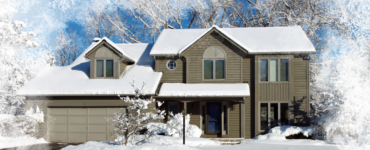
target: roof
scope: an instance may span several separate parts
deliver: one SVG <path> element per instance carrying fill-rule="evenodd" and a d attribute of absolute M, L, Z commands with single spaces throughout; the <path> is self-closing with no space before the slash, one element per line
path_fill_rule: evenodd
<path fill-rule="evenodd" d="M 250 96 L 249 84 L 245 83 L 225 84 L 196 84 L 174 83 L 163 83 L 161 87 L 160 91 L 158 95 L 160 97 L 246 97 Z"/>
<path fill-rule="evenodd" d="M 154 95 L 162 75 L 162 73 L 153 71 L 154 59 L 148 55 L 152 46 L 151 44 L 115 44 L 115 46 L 119 48 L 133 59 L 136 63 L 130 67 L 125 68 L 127 72 L 119 79 L 90 79 L 90 62 L 85 59 L 84 57 L 86 53 L 100 42 L 93 42 L 70 66 L 58 67 L 50 67 L 45 69 L 22 87 L 19 91 L 17 95 L 30 96 L 59 96 L 66 95 L 71 96 L 75 95 L 79 96 L 96 95 L 133 95 L 134 90 L 130 83 L 134 77 L 137 86 L 141 86 L 143 82 L 146 82 L 145 94 Z"/>
<path fill-rule="evenodd" d="M 89 46 L 85 51 L 87 52 L 83 54 L 84 56 L 90 52 L 92 50 L 98 45 L 102 42 L 104 41 L 108 43 L 108 44 L 114 48 L 119 52 L 120 52 L 122 56 L 133 62 L 135 62 L 133 58 L 127 53 L 125 49 L 121 49 L 123 48 L 116 45 L 118 44 L 116 44 L 110 40 L 106 37 L 104 37 L 100 39 L 101 38 L 94 38 L 94 40 L 97 39 L 99 39 L 99 42 L 98 40 L 94 46 Z"/>
<path fill-rule="evenodd" d="M 239 28 L 220 28 L 216 26 L 206 29 L 164 29 L 158 38 L 150 54 L 152 56 L 182 55 L 181 53 L 210 31 L 214 29 L 218 31 L 223 34 L 235 43 L 251 54 L 278 54 L 301 53 L 315 53 L 316 51 L 314 47 L 300 26 L 286 27 L 261 27 Z"/>

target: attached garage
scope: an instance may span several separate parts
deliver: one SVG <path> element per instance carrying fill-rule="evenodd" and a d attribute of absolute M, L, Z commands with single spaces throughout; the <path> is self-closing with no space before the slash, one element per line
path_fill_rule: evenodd
<path fill-rule="evenodd" d="M 48 108 L 48 113 L 50 118 L 48 120 L 48 124 L 49 142 L 61 142 L 76 143 L 90 141 L 111 141 L 112 139 L 111 134 L 114 128 L 112 125 L 112 121 L 107 121 L 106 118 L 111 118 L 115 112 L 126 111 L 124 107 L 120 108 Z"/>

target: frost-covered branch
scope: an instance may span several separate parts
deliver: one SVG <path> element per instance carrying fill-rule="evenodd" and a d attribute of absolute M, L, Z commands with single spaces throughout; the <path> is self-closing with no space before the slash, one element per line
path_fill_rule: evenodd
<path fill-rule="evenodd" d="M 143 136 L 137 137 L 137 135 L 145 130 L 147 125 L 151 122 L 158 119 L 163 119 L 164 111 L 157 110 L 155 105 L 161 106 L 164 103 L 158 102 L 154 99 L 145 99 L 143 94 L 145 89 L 145 81 L 141 87 L 137 87 L 133 77 L 133 81 L 130 83 L 134 89 L 133 93 L 134 97 L 128 97 L 130 96 L 125 97 L 117 96 L 127 105 L 126 110 L 123 109 L 119 112 L 114 114 L 114 118 L 108 118 L 115 123 L 112 124 L 115 128 L 112 135 L 117 143 L 121 144 L 125 144 L 126 146 L 131 143 L 135 145 L 157 134 L 154 132 L 145 132 Z"/>

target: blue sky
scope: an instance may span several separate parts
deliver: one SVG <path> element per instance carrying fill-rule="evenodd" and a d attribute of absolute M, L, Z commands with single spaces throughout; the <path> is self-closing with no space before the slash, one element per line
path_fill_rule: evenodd
<path fill-rule="evenodd" d="M 33 39 L 40 44 L 40 47 L 30 50 L 32 51 L 45 50 L 49 51 L 53 51 L 55 46 L 54 45 L 56 37 L 60 31 L 67 30 L 71 27 L 79 33 L 82 33 L 81 26 L 83 23 L 82 15 L 87 12 L 89 7 L 94 7 L 94 0 L 18 0 L 13 3 L 13 6 L 18 12 L 12 16 L 14 20 L 19 20 L 25 22 L 27 26 L 24 30 L 27 31 L 33 31 L 38 35 Z M 106 2 L 108 3 L 111 1 L 107 0 Z"/>

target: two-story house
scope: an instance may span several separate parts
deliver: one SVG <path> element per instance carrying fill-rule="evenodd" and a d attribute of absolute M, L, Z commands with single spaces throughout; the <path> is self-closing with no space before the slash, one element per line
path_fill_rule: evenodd
<path fill-rule="evenodd" d="M 46 123 L 40 125 L 41 132 L 40 136 L 52 142 L 81 142 L 94 140 L 105 141 L 111 140 L 110 131 L 114 128 L 103 118 L 112 116 L 113 112 L 126 106 L 116 95 L 132 96 L 133 90 L 129 83 L 134 76 L 136 84 L 146 83 L 146 97 L 165 102 L 160 108 L 168 113 L 178 113 L 184 110 L 191 115 L 190 123 L 198 126 L 203 132 L 201 137 L 242 138 L 252 138 L 274 126 L 283 125 L 309 125 L 309 54 L 315 53 L 315 48 L 300 27 L 238 28 L 220 28 L 214 26 L 207 29 L 165 29 L 154 44 L 124 44 L 114 43 L 106 38 L 98 39 L 88 47 L 74 63 L 65 67 L 54 67 L 46 69 L 29 82 L 19 91 L 19 95 L 26 96 L 26 107 L 33 107 L 38 106 L 44 111 Z M 168 114 L 162 122 L 166 122 L 170 118 Z"/>

